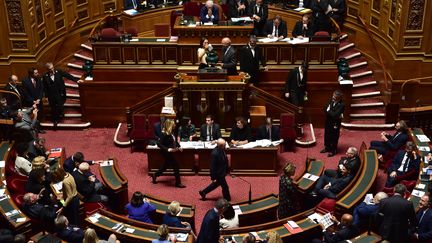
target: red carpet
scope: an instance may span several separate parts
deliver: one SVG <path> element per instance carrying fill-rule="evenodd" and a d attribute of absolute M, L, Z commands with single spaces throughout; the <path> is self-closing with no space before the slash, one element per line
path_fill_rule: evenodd
<path fill-rule="evenodd" d="M 129 195 L 137 190 L 168 200 L 177 200 L 183 203 L 195 204 L 197 209 L 196 222 L 196 226 L 198 231 L 205 212 L 213 206 L 215 200 L 221 196 L 221 190 L 218 189 L 206 196 L 209 200 L 203 202 L 199 200 L 198 191 L 204 188 L 210 181 L 210 177 L 198 176 L 186 176 L 182 177 L 182 182 L 188 187 L 184 189 L 179 189 L 174 187 L 174 178 L 170 176 L 164 176 L 158 178 L 159 183 L 155 185 L 151 183 L 151 179 L 147 174 L 147 156 L 142 152 L 136 152 L 131 155 L 129 147 L 123 148 L 116 147 L 113 142 L 115 128 L 93 128 L 83 131 L 47 131 L 44 137 L 47 139 L 47 148 L 60 147 L 65 147 L 67 157 L 77 151 L 83 152 L 86 159 L 99 160 L 111 157 L 115 157 L 119 159 L 121 171 L 126 175 L 129 180 Z M 327 158 L 325 154 L 319 153 L 323 146 L 323 129 L 315 129 L 317 144 L 309 148 L 301 148 L 297 147 L 294 152 L 291 151 L 280 154 L 280 167 L 288 160 L 297 165 L 297 174 L 304 169 L 304 162 L 307 155 L 325 161 L 326 168 L 335 168 L 337 162 L 349 146 L 354 146 L 359 147 L 362 141 L 368 142 L 372 139 L 378 139 L 380 131 L 357 131 L 341 130 L 341 137 L 339 141 L 339 154 L 331 158 Z M 278 193 L 278 177 L 245 177 L 252 185 L 253 198 L 271 193 Z M 247 200 L 248 196 L 248 185 L 244 182 L 235 178 L 227 177 L 227 181 L 230 187 L 233 203 L 241 201 Z M 382 189 L 385 180 L 385 176 L 378 176 L 376 189 Z M 91 168 L 96 175 L 99 175 L 98 166 L 96 165 Z"/>

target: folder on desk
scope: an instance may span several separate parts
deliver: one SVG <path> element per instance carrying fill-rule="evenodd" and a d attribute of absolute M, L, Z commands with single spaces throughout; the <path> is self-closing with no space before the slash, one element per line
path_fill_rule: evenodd
<path fill-rule="evenodd" d="M 298 226 L 294 221 L 288 221 L 288 223 L 284 224 L 284 227 L 292 234 L 294 234 L 298 233 L 303 232 L 303 229 Z"/>

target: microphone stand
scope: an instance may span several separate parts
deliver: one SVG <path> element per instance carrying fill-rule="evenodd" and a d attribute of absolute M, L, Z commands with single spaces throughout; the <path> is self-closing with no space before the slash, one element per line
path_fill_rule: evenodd
<path fill-rule="evenodd" d="M 249 185 L 249 191 L 248 200 L 248 204 L 251 204 L 252 202 L 252 196 L 251 183 L 241 177 L 233 175 L 230 176 L 233 178 L 237 178 L 241 180 Z"/>

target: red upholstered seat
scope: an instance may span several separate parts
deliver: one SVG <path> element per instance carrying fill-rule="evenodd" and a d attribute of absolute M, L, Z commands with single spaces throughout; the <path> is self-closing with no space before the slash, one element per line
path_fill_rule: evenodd
<path fill-rule="evenodd" d="M 200 16 L 200 12 L 202 4 L 198 2 L 188 2 L 184 4 L 183 13 L 186 16 L 195 16 L 199 17 Z"/>
<path fill-rule="evenodd" d="M 160 122 L 160 115 L 158 114 L 149 114 L 148 117 L 148 131 L 152 137 L 153 139 L 154 137 L 154 124 L 157 124 L 155 123 Z"/>
<path fill-rule="evenodd" d="M 402 180 L 400 183 L 405 185 L 407 189 L 407 191 L 411 192 L 414 188 L 416 184 L 417 181 L 415 180 Z"/>
<path fill-rule="evenodd" d="M 133 152 L 133 149 L 135 141 L 144 141 L 148 139 L 149 139 L 148 133 L 147 122 L 146 123 L 147 116 L 144 114 L 135 114 L 133 115 L 132 128 L 130 132 L 129 131 L 129 136 L 131 143 L 131 152 Z M 133 143 L 131 142 L 134 141 Z"/>
<path fill-rule="evenodd" d="M 138 36 L 138 30 L 136 26 L 131 26 L 127 28 L 125 32 L 129 34 L 134 37 Z"/>
<path fill-rule="evenodd" d="M 296 137 L 295 122 L 294 114 L 286 113 L 282 113 L 280 116 L 280 135 L 281 139 L 284 139 L 284 143 L 287 144 L 292 145 L 294 142 Z"/>
<path fill-rule="evenodd" d="M 15 150 L 11 150 L 8 159 L 8 161 L 6 161 L 6 166 L 5 171 L 6 169 L 6 174 L 7 176 L 11 176 L 17 173 L 15 171 L 15 166 L 16 152 Z"/>
<path fill-rule="evenodd" d="M 21 208 L 24 202 L 23 197 L 24 194 L 20 194 L 14 193 L 16 194 L 12 194 L 12 198 L 16 205 Z"/>
<path fill-rule="evenodd" d="M 85 203 L 84 204 L 84 208 L 86 216 L 89 216 L 95 213 L 100 209 L 105 209 L 105 207 L 102 203 L 94 202 L 87 202 Z"/>
<path fill-rule="evenodd" d="M 121 33 L 116 30 L 112 28 L 105 28 L 103 29 L 102 29 L 99 36 L 102 41 L 120 41 L 120 39 Z"/>
<path fill-rule="evenodd" d="M 17 174 L 18 175 L 8 176 L 7 179 L 7 186 L 9 191 L 13 194 L 24 194 L 25 192 L 25 186 L 28 180 L 28 178 Z"/>
<path fill-rule="evenodd" d="M 336 201 L 335 199 L 325 198 L 316 206 L 316 211 L 323 214 L 330 213 L 328 212 L 333 213 L 335 209 Z"/>
<path fill-rule="evenodd" d="M 314 35 L 317 36 L 329 36 L 330 34 L 326 31 L 317 31 L 319 32 L 315 32 Z"/>

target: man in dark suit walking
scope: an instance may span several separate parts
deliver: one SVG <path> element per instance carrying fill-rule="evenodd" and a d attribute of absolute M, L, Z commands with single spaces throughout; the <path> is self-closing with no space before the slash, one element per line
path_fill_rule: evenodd
<path fill-rule="evenodd" d="M 299 67 L 295 67 L 290 73 L 286 81 L 283 91 L 283 98 L 289 102 L 297 106 L 303 106 L 304 101 L 307 94 L 306 88 L 307 78 L 307 71 L 308 65 L 304 61 Z"/>
<path fill-rule="evenodd" d="M 232 46 L 231 45 L 231 40 L 227 37 L 226 37 L 222 39 L 222 60 L 221 58 L 222 64 L 222 68 L 227 70 L 227 74 L 230 75 L 237 75 L 236 65 L 237 65 L 236 53 L 236 49 Z"/>
<path fill-rule="evenodd" d="M 281 16 L 277 15 L 271 20 L 267 21 L 267 22 L 264 29 L 264 33 L 268 38 L 272 38 L 276 37 L 280 40 L 281 40 L 287 37 L 287 28 L 286 23 L 282 20 Z"/>
<path fill-rule="evenodd" d="M 240 54 L 240 71 L 248 73 L 250 76 L 249 82 L 255 85 L 257 85 L 259 81 L 258 78 L 260 67 L 260 62 L 263 67 L 264 65 L 264 70 L 267 71 L 266 63 L 260 47 L 256 45 L 257 40 L 255 36 L 250 36 L 249 42 L 246 46 L 242 47 Z"/>
<path fill-rule="evenodd" d="M 225 178 L 228 172 L 228 161 L 227 156 L 225 151 L 226 147 L 226 141 L 220 137 L 217 141 L 217 147 L 214 148 L 211 154 L 210 172 L 211 180 L 212 180 L 211 184 L 201 191 L 199 191 L 200 197 L 201 195 L 201 200 L 206 200 L 206 194 L 207 194 L 214 190 L 220 185 L 222 189 L 223 196 L 227 201 L 231 201 L 231 198 L 228 185 Z"/>
<path fill-rule="evenodd" d="M 220 238 L 219 223 L 220 215 L 222 215 L 229 204 L 225 199 L 218 199 L 215 204 L 215 207 L 209 210 L 204 217 L 196 243 L 219 243 Z"/>
<path fill-rule="evenodd" d="M 381 200 L 379 211 L 378 209 L 378 216 L 381 223 L 379 228 L 379 232 L 383 239 L 389 241 L 393 243 L 402 243 L 409 242 L 409 230 L 416 226 L 417 220 L 412 202 L 406 200 L 403 196 L 406 191 L 406 187 L 402 184 L 397 184 L 394 188 L 394 194 L 392 197 Z"/>
<path fill-rule="evenodd" d="M 248 8 L 248 15 L 254 22 L 254 24 L 253 35 L 260 36 L 265 36 L 264 31 L 264 27 L 267 21 L 268 15 L 268 8 L 267 4 L 263 3 L 263 0 L 257 0 L 252 2 L 251 2 Z"/>
<path fill-rule="evenodd" d="M 52 63 L 47 63 L 46 66 L 49 71 L 44 74 L 43 79 L 45 91 L 47 97 L 51 108 L 52 118 L 54 128 L 56 128 L 60 120 L 64 115 L 64 104 L 66 100 L 66 88 L 64 78 L 77 82 L 83 82 L 79 79 L 66 72 L 60 69 L 55 69 Z"/>
<path fill-rule="evenodd" d="M 258 140 L 267 139 L 272 141 L 276 141 L 280 140 L 280 130 L 278 126 L 273 125 L 271 117 L 267 117 L 265 121 L 265 124 L 261 125 L 257 130 L 256 140 L 257 139 Z"/>
<path fill-rule="evenodd" d="M 416 232 L 415 234 L 414 232 L 414 238 L 420 242 L 431 242 L 432 240 L 432 211 L 430 208 L 431 204 L 429 195 L 425 195 L 423 196 L 422 196 L 419 202 L 419 207 L 416 216 L 417 216 L 417 220 L 418 226 Z"/>
<path fill-rule="evenodd" d="M 338 90 L 333 92 L 332 98 L 329 102 L 324 108 L 324 111 L 326 115 L 325 126 L 324 143 L 325 147 L 319 152 L 322 153 L 329 152 L 328 157 L 334 156 L 337 152 L 338 139 L 339 139 L 341 123 L 345 106 L 342 100 L 342 92 Z"/>
<path fill-rule="evenodd" d="M 214 122 L 214 117 L 211 115 L 207 115 L 206 117 L 205 124 L 202 125 L 200 129 L 200 140 L 203 141 L 207 141 L 216 142 L 216 140 L 222 137 L 219 124 L 215 123 Z"/>
<path fill-rule="evenodd" d="M 411 175 L 414 178 L 408 178 L 406 179 L 412 179 L 417 177 L 419 171 L 420 165 L 420 158 L 414 150 L 414 145 L 411 141 L 407 141 L 405 151 L 399 151 L 394 158 L 392 163 L 390 167 L 387 171 L 388 175 L 386 183 L 386 187 L 392 187 L 403 179 L 401 177 L 405 178 Z"/>

